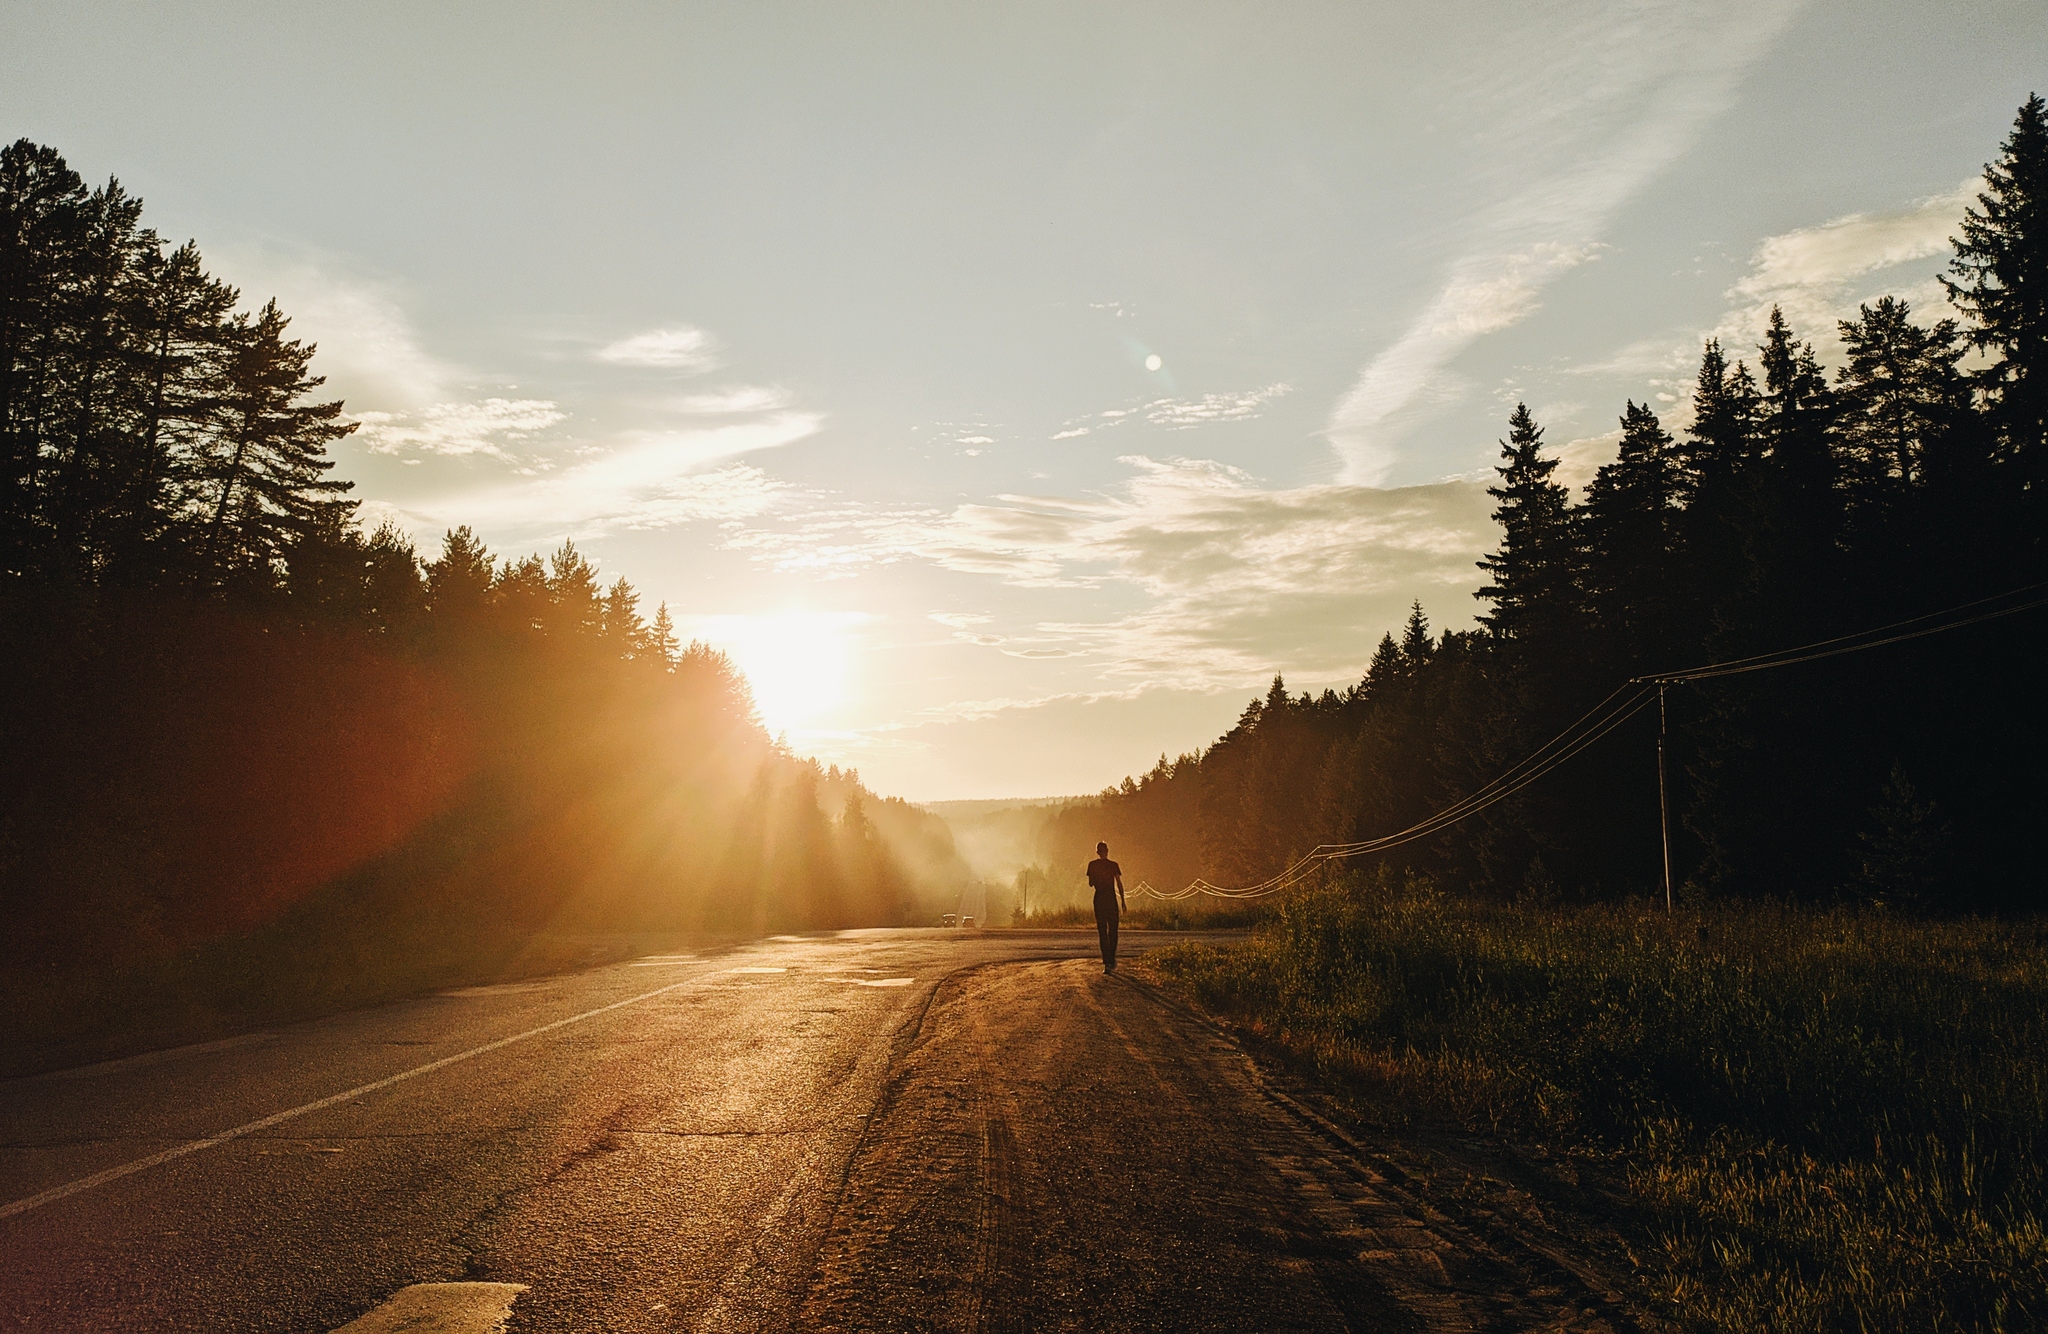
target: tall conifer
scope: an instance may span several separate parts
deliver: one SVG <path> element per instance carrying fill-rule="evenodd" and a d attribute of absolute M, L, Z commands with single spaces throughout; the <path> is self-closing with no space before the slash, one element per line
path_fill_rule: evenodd
<path fill-rule="evenodd" d="M 2048 481 L 2048 104 L 2036 93 L 2020 108 L 1999 160 L 1985 166 L 1986 189 L 1977 196 L 1977 207 L 1966 209 L 1945 286 L 1953 302 L 1973 321 L 1968 339 L 1991 357 L 1975 378 L 1992 407 L 1999 439 L 2007 458 L 2019 466 L 2028 486 L 2038 488 Z"/>

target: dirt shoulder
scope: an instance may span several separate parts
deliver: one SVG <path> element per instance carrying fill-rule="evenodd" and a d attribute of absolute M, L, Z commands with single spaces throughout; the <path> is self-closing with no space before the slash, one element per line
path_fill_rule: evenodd
<path fill-rule="evenodd" d="M 1265 1074 L 1236 1041 L 1136 978 L 1104 976 L 1086 960 L 999 965 L 963 972 L 942 984 L 890 1079 L 851 1166 L 800 1323 L 821 1330 L 1039 1329 L 1210 1330 L 1626 1330 L 1637 1326 L 1593 1257 L 1560 1235 L 1514 1236 L 1550 1223 L 1540 1198 L 1484 1170 L 1450 1165 L 1447 1189 L 1431 1189 L 1384 1147 L 1364 1142 Z"/>

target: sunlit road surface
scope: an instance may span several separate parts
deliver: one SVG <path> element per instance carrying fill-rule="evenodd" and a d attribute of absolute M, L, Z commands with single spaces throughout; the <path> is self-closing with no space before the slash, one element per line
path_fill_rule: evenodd
<path fill-rule="evenodd" d="M 1141 985 L 1100 975 L 1092 933 L 899 930 L 771 940 L 701 957 L 655 957 L 552 979 L 462 990 L 203 1046 L 0 1084 L 0 1313 L 0 1329 L 294 1331 L 497 1328 L 509 1307 L 511 1330 L 783 1330 L 805 1328 L 1477 1328 L 1471 1309 L 1444 1280 L 1443 1244 L 1356 1179 L 1339 1181 L 1272 1108 L 1248 1092 L 1245 1059 Z M 1127 955 L 1182 936 L 1127 933 Z"/>

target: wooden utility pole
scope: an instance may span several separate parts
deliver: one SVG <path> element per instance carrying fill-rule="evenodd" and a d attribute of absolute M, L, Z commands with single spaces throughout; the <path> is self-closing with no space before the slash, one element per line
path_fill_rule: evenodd
<path fill-rule="evenodd" d="M 1658 686 L 1659 708 L 1659 727 L 1657 751 L 1660 810 L 1660 826 L 1662 838 L 1664 883 L 1667 915 L 1673 913 L 1673 895 L 1666 769 L 1666 731 L 1665 682 L 1659 681 Z"/>

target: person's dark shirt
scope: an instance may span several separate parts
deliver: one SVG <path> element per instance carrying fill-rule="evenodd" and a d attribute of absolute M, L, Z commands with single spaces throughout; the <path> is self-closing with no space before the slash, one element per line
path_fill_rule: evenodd
<path fill-rule="evenodd" d="M 1105 857 L 1099 857 L 1090 862 L 1087 868 L 1087 877 L 1091 885 L 1095 890 L 1104 892 L 1113 890 L 1120 875 L 1120 867 L 1118 863 Z"/>

